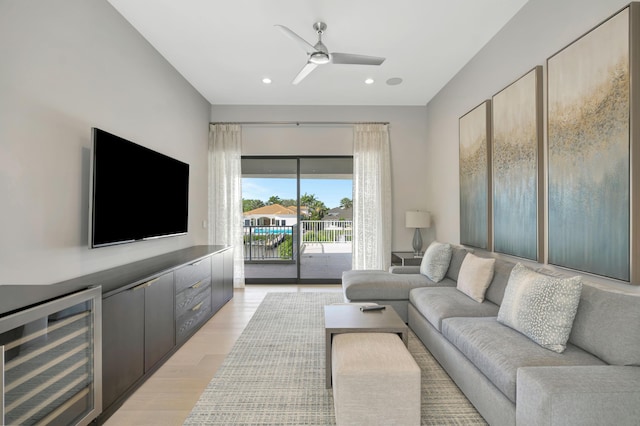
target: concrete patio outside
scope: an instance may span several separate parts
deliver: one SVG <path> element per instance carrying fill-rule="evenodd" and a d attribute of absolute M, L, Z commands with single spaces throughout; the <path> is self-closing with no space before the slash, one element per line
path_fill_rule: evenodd
<path fill-rule="evenodd" d="M 352 269 L 352 242 L 333 242 L 329 243 L 315 242 L 306 242 L 302 245 L 300 257 L 300 279 L 323 279 L 332 280 L 341 279 L 342 272 Z M 296 263 L 274 262 L 245 263 L 245 278 L 274 279 L 280 278 L 295 279 L 297 275 L 297 267 Z"/>

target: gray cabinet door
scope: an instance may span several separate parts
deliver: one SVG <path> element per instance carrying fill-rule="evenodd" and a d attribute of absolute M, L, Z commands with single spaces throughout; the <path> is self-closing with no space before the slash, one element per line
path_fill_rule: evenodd
<path fill-rule="evenodd" d="M 211 274 L 212 280 L 212 287 L 213 309 L 214 312 L 218 311 L 225 303 L 224 294 L 224 259 L 222 254 L 219 253 L 212 256 L 212 270 Z"/>
<path fill-rule="evenodd" d="M 171 272 L 150 281 L 145 288 L 145 333 L 144 337 L 145 347 L 145 372 L 149 370 L 173 348 L 175 344 L 175 336 L 174 299 L 175 295 L 174 284 L 174 274 Z"/>
<path fill-rule="evenodd" d="M 103 317 L 102 329 L 103 337 L 102 351 L 103 355 L 103 407 L 108 407 L 144 374 L 144 314 L 145 291 L 130 289 L 104 299 L 102 303 Z"/>
<path fill-rule="evenodd" d="M 225 251 L 222 254 L 224 258 L 224 265 L 223 269 L 224 273 L 223 281 L 224 297 L 224 303 L 228 302 L 233 296 L 233 248 Z"/>

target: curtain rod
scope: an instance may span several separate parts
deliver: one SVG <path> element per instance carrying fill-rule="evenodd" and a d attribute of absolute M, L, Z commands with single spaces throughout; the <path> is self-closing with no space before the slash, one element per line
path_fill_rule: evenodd
<path fill-rule="evenodd" d="M 369 124 L 374 124 L 389 125 L 389 122 L 351 122 L 329 121 L 248 121 L 246 122 L 209 122 L 210 125 L 224 124 L 247 125 L 294 125 L 298 126 L 303 125 L 346 125 Z"/>

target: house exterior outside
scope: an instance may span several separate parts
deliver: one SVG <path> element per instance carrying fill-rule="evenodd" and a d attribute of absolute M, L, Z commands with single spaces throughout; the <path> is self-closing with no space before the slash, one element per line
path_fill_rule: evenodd
<path fill-rule="evenodd" d="M 296 206 L 283 206 L 279 204 L 272 204 L 249 211 L 243 213 L 245 226 L 292 226 L 298 224 L 297 211 Z M 301 206 L 301 215 L 307 215 L 309 211 L 307 207 Z"/>
<path fill-rule="evenodd" d="M 353 208 L 349 207 L 347 208 L 337 207 L 328 211 L 326 215 L 322 219 L 322 221 L 353 221 Z"/>

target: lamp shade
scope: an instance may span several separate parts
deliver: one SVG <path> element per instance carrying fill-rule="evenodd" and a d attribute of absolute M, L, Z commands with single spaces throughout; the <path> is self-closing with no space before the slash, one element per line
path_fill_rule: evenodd
<path fill-rule="evenodd" d="M 405 224 L 407 228 L 429 228 L 431 225 L 431 217 L 429 212 L 417 211 L 407 211 L 405 218 Z"/>

